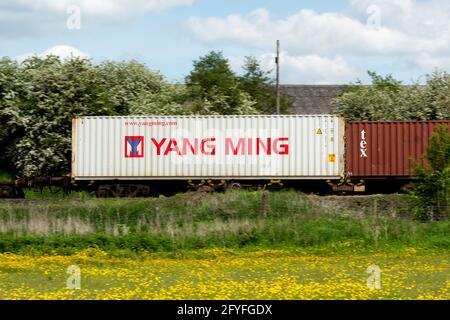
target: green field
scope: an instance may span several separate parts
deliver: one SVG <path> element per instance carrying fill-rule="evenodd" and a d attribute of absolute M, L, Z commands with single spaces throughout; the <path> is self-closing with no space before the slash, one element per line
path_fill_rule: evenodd
<path fill-rule="evenodd" d="M 45 198 L 35 194 L 27 200 L 0 201 L 0 298 L 7 299 L 450 299 L 450 222 L 447 218 L 439 221 L 421 222 L 414 219 L 414 209 L 407 197 L 399 195 L 344 197 L 335 196 L 323 197 L 306 195 L 292 191 L 272 192 L 241 192 L 221 193 L 189 193 L 151 199 L 96 199 L 84 194 L 76 194 L 69 198 Z M 66 271 L 70 265 L 79 266 L 81 273 L 81 290 L 67 290 L 66 283 L 69 276 Z M 381 289 L 370 289 L 367 285 L 369 266 L 379 267 Z"/>

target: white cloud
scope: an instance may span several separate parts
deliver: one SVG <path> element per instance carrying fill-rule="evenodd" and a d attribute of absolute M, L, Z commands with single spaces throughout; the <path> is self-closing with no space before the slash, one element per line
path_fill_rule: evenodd
<path fill-rule="evenodd" d="M 41 55 L 41 56 L 45 56 L 54 55 L 59 57 L 62 59 L 66 59 L 71 57 L 88 58 L 89 56 L 85 53 L 78 49 L 67 45 L 58 45 L 45 50 Z"/>
<path fill-rule="evenodd" d="M 28 53 L 17 56 L 15 58 L 18 62 L 22 62 L 26 59 L 33 56 L 44 57 L 51 55 L 57 56 L 63 60 L 73 57 L 85 58 L 89 58 L 89 55 L 76 48 L 66 45 L 57 45 L 47 49 L 43 52 L 39 54 L 32 53 Z"/>
<path fill-rule="evenodd" d="M 425 70 L 432 71 L 437 69 L 442 70 L 449 70 L 450 68 L 450 57 L 440 56 L 433 56 L 429 54 L 425 53 L 422 54 L 421 54 L 415 59 L 415 63 L 421 68 Z"/>
<path fill-rule="evenodd" d="M 381 24 L 386 27 L 409 35 L 425 37 L 437 37 L 449 30 L 450 24 L 450 2 L 446 0 L 430 0 L 426 1 L 406 0 L 350 0 L 350 15 L 358 18 L 362 21 L 366 21 L 367 17 L 367 8 L 370 6 L 375 6 L 379 8 L 381 19 Z"/>
<path fill-rule="evenodd" d="M 327 84 L 348 83 L 355 80 L 358 74 L 356 70 L 352 67 L 340 56 L 330 58 L 322 57 L 318 55 L 304 55 L 292 56 L 285 52 L 281 52 L 280 57 L 280 79 L 283 84 L 303 83 L 320 84 Z M 267 71 L 271 71 L 275 70 L 275 54 L 263 54 L 256 58 L 261 62 L 261 68 Z M 236 72 L 240 72 L 244 61 L 243 57 L 232 56 L 228 58 L 231 66 Z"/>
<path fill-rule="evenodd" d="M 189 6 L 193 4 L 195 0 L 135 0 L 131 1 L 125 0 L 17 0 L 13 1 L 0 1 L 0 37 L 7 38 L 13 38 L 21 36 L 27 36 L 39 34 L 47 34 L 67 31 L 66 23 L 71 14 L 69 8 L 75 6 L 79 7 L 82 27 L 88 24 L 95 24 L 109 22 L 116 22 L 129 19 L 150 12 L 159 12 L 182 6 Z"/>
<path fill-rule="evenodd" d="M 450 69 L 450 30 L 450 0 L 347 0 L 348 5 L 344 10 L 337 12 L 319 12 L 302 9 L 283 18 L 274 18 L 267 9 L 261 8 L 248 13 L 233 14 L 223 17 L 190 17 L 185 24 L 195 39 L 208 45 L 229 45 L 245 48 L 252 51 L 273 52 L 275 41 L 280 39 L 282 48 L 285 52 L 284 63 L 284 73 L 286 82 L 302 82 L 325 83 L 353 81 L 362 76 L 366 69 L 381 67 L 387 72 L 394 73 L 414 74 L 431 72 L 437 67 L 441 69 Z M 354 66 L 350 66 L 348 61 L 358 62 L 359 73 Z"/>
<path fill-rule="evenodd" d="M 301 10 L 283 19 L 272 19 L 267 9 L 258 9 L 248 14 L 234 14 L 223 18 L 211 17 L 191 17 L 187 22 L 187 26 L 196 38 L 206 43 L 235 43 L 244 46 L 265 49 L 272 47 L 275 40 L 280 39 L 284 48 L 292 54 L 318 54 L 333 55 L 337 54 L 360 55 L 383 55 L 406 54 L 426 52 L 450 52 L 450 4 L 441 0 L 429 0 L 426 5 L 412 0 L 351 0 L 347 12 L 318 13 L 311 10 Z M 380 25 L 376 28 L 366 22 L 370 17 L 366 9 L 371 6 L 379 7 Z"/>
<path fill-rule="evenodd" d="M 84 14 L 98 16 L 108 16 L 125 15 L 129 13 L 146 12 L 157 12 L 180 6 L 187 6 L 192 5 L 195 0 L 134 0 L 132 1 L 126 0 L 49 0 L 15 0 L 13 4 L 7 3 L 0 4 L 0 9 L 4 9 L 12 11 L 24 11 L 47 12 L 66 12 L 67 8 L 71 6 L 79 6 L 81 10 Z"/>
<path fill-rule="evenodd" d="M 283 83 L 290 83 L 307 82 L 315 84 L 324 84 L 347 83 L 354 80 L 357 75 L 356 71 L 345 61 L 342 57 L 338 56 L 331 58 L 322 57 L 317 55 L 293 56 L 292 57 L 285 53 L 280 55 L 281 75 L 281 79 Z M 273 57 L 270 61 L 273 61 Z"/>

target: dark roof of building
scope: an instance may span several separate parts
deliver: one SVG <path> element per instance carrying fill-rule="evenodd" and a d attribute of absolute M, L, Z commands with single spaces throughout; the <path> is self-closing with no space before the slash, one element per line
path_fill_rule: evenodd
<path fill-rule="evenodd" d="M 296 114 L 329 114 L 334 108 L 331 101 L 342 93 L 345 89 L 345 85 L 281 85 L 280 88 L 281 92 L 292 100 L 293 106 L 289 113 Z"/>

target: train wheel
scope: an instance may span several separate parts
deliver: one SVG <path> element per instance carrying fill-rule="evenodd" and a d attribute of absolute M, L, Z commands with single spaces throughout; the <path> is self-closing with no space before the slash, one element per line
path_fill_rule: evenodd
<path fill-rule="evenodd" d="M 107 198 L 111 197 L 116 198 L 131 197 L 129 198 L 144 197 L 151 197 L 157 194 L 154 191 L 149 185 L 129 184 L 116 184 L 112 185 L 101 185 L 97 187 L 96 196 L 99 198 Z"/>
<path fill-rule="evenodd" d="M 228 189 L 233 190 L 238 190 L 242 189 L 242 185 L 240 183 L 235 182 L 231 183 L 228 187 Z"/>
<path fill-rule="evenodd" d="M 10 184 L 6 184 L 4 185 L 0 185 L 0 198 L 10 198 L 8 199 L 17 198 L 25 198 L 25 195 L 22 189 L 20 188 L 16 188 L 14 185 Z"/>
<path fill-rule="evenodd" d="M 96 197 L 99 198 L 106 198 L 110 197 L 110 186 L 108 185 L 99 185 L 96 191 Z"/>

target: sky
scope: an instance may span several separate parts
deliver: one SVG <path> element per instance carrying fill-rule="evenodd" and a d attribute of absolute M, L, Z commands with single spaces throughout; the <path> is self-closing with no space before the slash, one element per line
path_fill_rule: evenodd
<path fill-rule="evenodd" d="M 71 56 L 89 57 L 95 64 L 104 60 L 137 60 L 158 71 L 171 82 L 182 82 L 192 69 L 193 62 L 211 50 L 222 51 L 235 72 L 240 72 L 245 56 L 256 56 L 265 70 L 274 70 L 275 40 L 281 40 L 281 82 L 287 84 L 343 84 L 361 80 L 368 83 L 367 69 L 384 75 L 389 73 L 405 83 L 424 82 L 425 75 L 437 70 L 450 70 L 450 0 L 314 0 L 147 0 L 0 0 L 0 57 L 7 56 L 22 62 L 27 56 L 55 54 L 64 59 Z"/>

